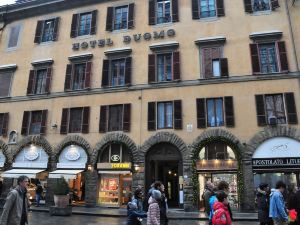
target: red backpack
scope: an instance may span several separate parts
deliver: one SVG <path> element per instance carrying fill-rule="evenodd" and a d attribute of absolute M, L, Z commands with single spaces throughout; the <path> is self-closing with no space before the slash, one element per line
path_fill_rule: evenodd
<path fill-rule="evenodd" d="M 214 212 L 212 220 L 212 225 L 231 225 L 231 224 L 228 220 L 227 222 L 226 211 L 222 208 L 220 208 L 215 211 Z"/>

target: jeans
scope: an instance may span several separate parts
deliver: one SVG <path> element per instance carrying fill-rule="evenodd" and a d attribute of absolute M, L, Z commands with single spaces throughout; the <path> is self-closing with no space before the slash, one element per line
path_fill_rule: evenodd
<path fill-rule="evenodd" d="M 36 194 L 36 206 L 39 206 L 40 205 L 41 195 L 42 194 Z"/>

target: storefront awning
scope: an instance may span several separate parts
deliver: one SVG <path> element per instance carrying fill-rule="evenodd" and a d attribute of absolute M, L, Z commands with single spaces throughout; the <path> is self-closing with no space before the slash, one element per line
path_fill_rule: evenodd
<path fill-rule="evenodd" d="M 125 170 L 122 171 L 118 170 L 110 171 L 106 170 L 108 171 L 103 170 L 99 170 L 98 173 L 99 174 L 129 174 L 132 172 L 130 171 L 123 171 Z"/>
<path fill-rule="evenodd" d="M 77 174 L 82 172 L 85 170 L 57 170 L 49 173 L 49 178 L 59 178 L 64 177 L 66 179 L 76 179 Z"/>
<path fill-rule="evenodd" d="M 11 169 L 13 170 L 9 170 L 2 173 L 2 177 L 11 178 L 17 178 L 22 175 L 24 175 L 28 177 L 29 178 L 36 178 L 36 176 L 37 174 L 42 172 L 46 170 L 42 169 L 42 170 L 40 169 Z"/>

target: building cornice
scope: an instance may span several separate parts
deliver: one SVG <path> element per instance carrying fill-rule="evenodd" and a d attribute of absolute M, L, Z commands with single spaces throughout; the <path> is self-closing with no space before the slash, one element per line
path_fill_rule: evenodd
<path fill-rule="evenodd" d="M 49 94 L 28 96 L 20 96 L 0 98 L 0 103 L 18 102 L 27 101 L 41 100 L 57 98 L 70 97 L 89 95 L 94 95 L 101 94 L 112 93 L 147 90 L 155 89 L 188 87 L 207 85 L 219 84 L 230 83 L 253 82 L 261 81 L 289 79 L 300 79 L 300 72 L 293 72 L 295 73 L 283 74 L 277 74 L 257 75 L 253 75 L 235 76 L 224 78 L 206 79 L 202 79 L 182 81 L 179 82 L 177 81 L 149 84 L 141 84 L 128 86 L 108 88 L 94 88 L 86 90 L 77 91 L 61 92 L 57 92 Z"/>

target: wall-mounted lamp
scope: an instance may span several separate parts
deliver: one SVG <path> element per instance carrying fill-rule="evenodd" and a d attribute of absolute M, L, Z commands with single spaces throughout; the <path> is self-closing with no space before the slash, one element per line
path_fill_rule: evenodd
<path fill-rule="evenodd" d="M 93 167 L 92 169 L 92 165 L 88 165 L 87 169 L 89 170 L 87 171 L 92 171 Z"/>
<path fill-rule="evenodd" d="M 140 168 L 138 164 L 136 164 L 134 165 L 134 169 L 137 173 L 138 172 Z"/>

